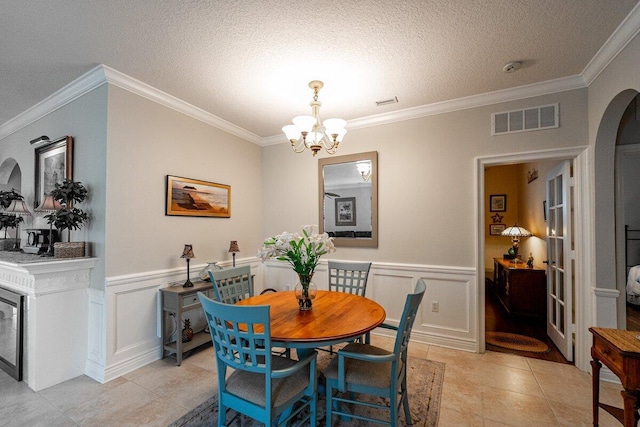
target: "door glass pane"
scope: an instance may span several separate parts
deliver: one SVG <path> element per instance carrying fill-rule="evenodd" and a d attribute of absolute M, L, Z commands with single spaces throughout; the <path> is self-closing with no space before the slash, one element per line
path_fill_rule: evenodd
<path fill-rule="evenodd" d="M 551 324 L 555 327 L 557 328 L 556 309 L 557 304 L 555 300 L 556 299 L 552 299 L 551 304 Z"/>
<path fill-rule="evenodd" d="M 550 263 L 555 260 L 556 247 L 556 243 L 557 239 L 550 237 L 549 236 L 550 241 L 549 250 L 550 248 L 550 253 L 548 254 L 548 258 Z M 552 265 L 554 264 L 549 264 Z"/>
<path fill-rule="evenodd" d="M 560 205 L 562 204 L 563 196 L 563 177 L 564 176 L 561 175 L 557 176 L 555 181 L 556 183 L 556 205 Z"/>
<path fill-rule="evenodd" d="M 551 283 L 551 295 L 555 297 L 556 295 L 556 271 L 555 267 L 552 267 L 551 271 L 551 275 L 550 279 Z"/>
<path fill-rule="evenodd" d="M 556 266 L 559 268 L 564 269 L 564 239 L 557 239 L 557 261 Z"/>
<path fill-rule="evenodd" d="M 565 300 L 564 289 L 565 291 L 564 284 L 564 275 L 563 271 L 557 270 L 557 287 L 558 293 L 557 298 L 562 302 L 566 301 Z"/>
<path fill-rule="evenodd" d="M 554 184 L 554 180 L 552 180 L 548 182 L 548 194 L 549 199 L 548 204 L 550 207 L 555 205 L 555 199 Z"/>
<path fill-rule="evenodd" d="M 557 328 L 560 333 L 564 335 L 564 309 L 564 305 L 560 304 L 558 304 L 558 317 Z"/>
<path fill-rule="evenodd" d="M 563 225 L 563 207 L 559 206 L 556 210 L 555 236 L 563 236 L 564 234 Z"/>

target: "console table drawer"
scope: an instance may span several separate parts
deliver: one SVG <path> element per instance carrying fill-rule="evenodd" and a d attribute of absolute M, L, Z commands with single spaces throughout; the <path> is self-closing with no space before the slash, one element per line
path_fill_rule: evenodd
<path fill-rule="evenodd" d="M 620 374 L 623 370 L 623 359 L 621 354 L 616 350 L 607 342 L 600 339 L 595 339 L 593 344 L 594 350 L 598 353 L 599 359 L 615 373 Z"/>

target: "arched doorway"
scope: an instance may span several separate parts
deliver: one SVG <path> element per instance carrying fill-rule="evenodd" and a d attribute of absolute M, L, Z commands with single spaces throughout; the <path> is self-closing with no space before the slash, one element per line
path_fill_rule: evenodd
<path fill-rule="evenodd" d="M 635 96 L 628 104 L 619 121 L 615 145 L 616 219 L 616 282 L 619 295 L 617 303 L 617 325 L 618 329 L 640 330 L 640 284 L 634 279 L 640 276 L 640 189 L 637 185 L 640 179 L 640 96 L 634 90 L 630 92 L 635 92 Z"/>

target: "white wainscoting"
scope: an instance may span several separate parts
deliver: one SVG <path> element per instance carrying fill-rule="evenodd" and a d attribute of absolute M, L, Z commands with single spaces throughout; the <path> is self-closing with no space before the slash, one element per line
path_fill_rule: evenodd
<path fill-rule="evenodd" d="M 159 289 L 173 283 L 185 280 L 186 272 L 185 268 L 106 278 L 106 293 L 91 290 L 89 294 L 90 302 L 89 326 L 90 340 L 86 374 L 101 382 L 108 381 L 163 357 L 160 335 L 160 309 Z M 381 304 L 386 309 L 387 323 L 397 324 L 403 308 L 406 294 L 412 291 L 417 280 L 422 278 L 428 287 L 421 306 L 420 314 L 415 324 L 412 339 L 420 342 L 474 352 L 479 351 L 477 328 L 477 307 L 478 295 L 476 270 L 469 268 L 458 268 L 437 266 L 384 263 L 373 263 L 367 287 L 367 296 Z M 250 265 L 255 277 L 254 285 L 256 295 L 266 288 L 274 288 L 281 291 L 292 289 L 298 280 L 288 263 L 273 261 L 263 263 L 257 258 L 237 259 L 236 266 Z M 319 289 L 328 289 L 327 260 L 323 259 L 316 270 L 313 281 Z M 205 265 L 191 266 L 192 278 Z M 439 307 L 437 312 L 432 311 L 432 302 L 437 302 Z M 221 264 L 227 269 L 229 264 Z"/>

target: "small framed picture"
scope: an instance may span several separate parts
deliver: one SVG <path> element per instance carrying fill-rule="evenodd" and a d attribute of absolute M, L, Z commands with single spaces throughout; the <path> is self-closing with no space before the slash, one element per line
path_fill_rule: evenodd
<path fill-rule="evenodd" d="M 545 199 L 543 202 L 543 216 L 545 223 L 547 220 L 547 202 Z"/>
<path fill-rule="evenodd" d="M 356 208 L 355 197 L 346 197 L 344 198 L 335 198 L 335 222 L 337 226 L 356 226 Z"/>
<path fill-rule="evenodd" d="M 55 187 L 56 183 L 62 183 L 65 178 L 73 179 L 72 173 L 73 169 L 72 161 L 73 159 L 73 138 L 69 136 L 65 136 L 35 149 L 35 192 L 34 203 L 35 207 L 39 206 L 46 195 L 50 194 Z"/>
<path fill-rule="evenodd" d="M 505 212 L 506 210 L 506 195 L 502 194 L 503 195 L 490 195 L 490 211 L 493 212 Z"/>
<path fill-rule="evenodd" d="M 220 184 L 206 181 L 167 175 L 166 180 L 166 215 L 173 216 L 214 217 L 230 218 L 231 202 L 231 189 L 229 185 Z"/>
<path fill-rule="evenodd" d="M 502 232 L 506 229 L 506 225 L 504 224 L 490 224 L 489 227 L 489 234 L 492 235 L 501 235 Z"/>

